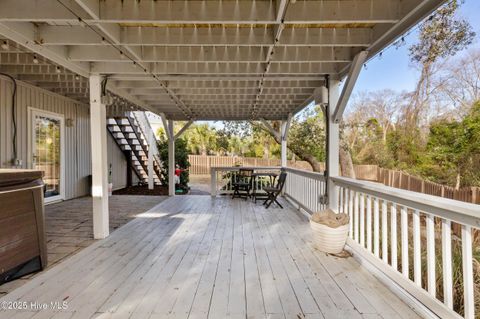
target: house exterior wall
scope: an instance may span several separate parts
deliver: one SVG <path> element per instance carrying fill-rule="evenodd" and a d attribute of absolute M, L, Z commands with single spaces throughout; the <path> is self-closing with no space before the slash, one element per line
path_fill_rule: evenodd
<path fill-rule="evenodd" d="M 46 90 L 31 85 L 17 80 L 16 115 L 17 121 L 17 158 L 23 162 L 18 168 L 31 168 L 31 161 L 28 157 L 28 108 L 30 107 L 63 115 L 65 120 L 65 200 L 86 195 L 90 193 L 88 177 L 91 173 L 90 129 L 89 106 Z M 13 126 L 12 121 L 11 102 L 13 83 L 7 78 L 0 75 L 0 168 L 12 168 L 13 149 L 12 134 Z M 109 161 L 112 165 L 113 182 L 116 188 L 126 184 L 126 161 L 123 154 L 109 134 L 108 143 L 108 149 Z M 73 125 L 67 125 L 70 120 Z"/>
<path fill-rule="evenodd" d="M 108 147 L 107 151 L 109 167 L 111 166 L 112 174 L 111 181 L 113 184 L 113 190 L 120 189 L 126 187 L 127 183 L 126 168 L 127 170 L 127 162 L 123 153 L 116 143 L 113 137 L 107 132 L 107 143 Z"/>

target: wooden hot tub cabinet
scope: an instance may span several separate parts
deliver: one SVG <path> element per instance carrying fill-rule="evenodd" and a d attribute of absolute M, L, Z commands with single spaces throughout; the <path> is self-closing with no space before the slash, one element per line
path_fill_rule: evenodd
<path fill-rule="evenodd" d="M 47 261 L 46 241 L 44 216 L 42 171 L 9 169 L 0 169 L 0 285 L 6 282 L 39 270 L 46 267 Z"/>

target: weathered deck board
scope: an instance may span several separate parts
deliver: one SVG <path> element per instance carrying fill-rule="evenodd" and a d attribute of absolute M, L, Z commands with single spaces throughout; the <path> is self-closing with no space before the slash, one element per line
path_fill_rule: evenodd
<path fill-rule="evenodd" d="M 285 318 L 396 318 L 418 318 L 415 313 L 354 260 L 330 257 L 315 250 L 309 239 L 309 227 L 306 221 L 286 203 L 286 209 L 266 209 L 249 201 L 234 200 L 224 197 L 213 199 L 208 196 L 179 196 L 168 199 L 116 231 L 109 238 L 96 243 L 57 265 L 1 299 L 7 301 L 17 300 L 31 302 L 68 301 L 68 309 L 64 311 L 43 311 L 0 312 L 0 318 L 58 318 L 62 319 L 79 318 L 123 318 L 127 319 L 150 318 Z"/>

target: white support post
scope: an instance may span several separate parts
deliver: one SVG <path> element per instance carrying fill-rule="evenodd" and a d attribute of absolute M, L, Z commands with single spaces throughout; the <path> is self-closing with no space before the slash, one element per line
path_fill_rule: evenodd
<path fill-rule="evenodd" d="M 173 120 L 168 120 L 168 125 L 167 123 L 166 131 L 168 130 L 167 136 L 169 137 L 168 142 L 168 164 L 169 162 L 168 169 L 169 167 L 168 173 L 169 179 L 169 196 L 174 196 L 175 194 L 175 145 L 174 128 L 174 124 Z"/>
<path fill-rule="evenodd" d="M 349 73 L 347 79 L 340 96 L 335 102 L 334 105 L 331 100 L 329 105 L 333 108 L 335 105 L 335 110 L 331 110 L 333 111 L 331 118 L 331 121 L 335 123 L 339 123 L 342 117 L 344 111 L 354 87 L 361 71 L 364 63 L 368 55 L 368 51 L 361 51 L 355 56 L 350 68 Z"/>
<path fill-rule="evenodd" d="M 281 167 L 283 168 L 287 167 L 287 139 L 282 137 L 281 142 Z M 282 122 L 282 126 L 283 126 L 285 122 Z"/>
<path fill-rule="evenodd" d="M 92 191 L 93 213 L 93 233 L 95 239 L 101 239 L 106 238 L 109 234 L 109 215 L 108 192 L 108 174 L 107 149 L 106 106 L 101 103 L 101 85 L 102 77 L 99 75 L 91 75 L 89 79 L 90 95 L 90 118 L 91 140 L 92 172 Z"/>
<path fill-rule="evenodd" d="M 335 109 L 334 108 L 338 101 L 339 97 L 339 81 L 335 79 L 329 78 L 329 103 L 328 107 L 329 127 L 328 141 L 329 147 L 327 156 L 328 166 L 328 177 L 329 175 L 328 184 L 328 207 L 338 213 L 338 192 L 333 181 L 329 178 L 339 176 L 339 144 L 340 137 L 339 124 L 335 122 L 333 117 Z"/>
<path fill-rule="evenodd" d="M 293 114 L 289 114 L 288 118 L 286 121 L 282 121 L 281 124 L 280 132 L 281 140 L 281 167 L 283 168 L 287 167 L 288 162 L 287 161 L 287 143 L 288 133 L 291 121 L 292 115 Z"/>
<path fill-rule="evenodd" d="M 149 136 L 148 137 L 148 166 L 147 164 L 148 170 L 148 188 L 152 190 L 153 188 L 154 190 L 154 177 L 153 156 L 153 152 L 155 140 L 153 132 L 150 132 Z"/>

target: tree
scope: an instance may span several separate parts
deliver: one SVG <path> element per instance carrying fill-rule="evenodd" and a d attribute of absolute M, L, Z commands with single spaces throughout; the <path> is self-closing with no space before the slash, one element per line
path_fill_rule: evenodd
<path fill-rule="evenodd" d="M 434 93 L 436 110 L 435 114 L 441 114 L 458 118 L 461 118 L 467 115 L 471 107 L 476 101 L 480 100 L 480 48 L 469 49 L 462 57 L 450 59 L 443 63 L 441 69 L 432 80 L 433 86 L 437 87 Z"/>
<path fill-rule="evenodd" d="M 472 41 L 475 35 L 470 24 L 467 21 L 456 16 L 456 11 L 463 2 L 459 0 L 453 0 L 442 6 L 431 16 L 420 25 L 418 43 L 411 45 L 409 49 L 411 60 L 421 68 L 421 74 L 414 92 L 412 96 L 412 101 L 406 111 L 405 116 L 406 124 L 411 126 L 419 121 L 419 115 L 423 112 L 431 92 L 431 83 L 430 79 L 433 67 L 438 60 L 453 56 L 459 51 L 467 47 Z"/>
<path fill-rule="evenodd" d="M 216 133 L 214 129 L 210 127 L 207 123 L 202 124 L 195 124 L 186 130 L 184 134 L 184 138 L 188 141 L 191 153 L 194 154 L 207 155 L 212 152 L 215 152 L 217 148 Z"/>
<path fill-rule="evenodd" d="M 188 160 L 188 153 L 187 141 L 183 138 L 177 138 L 175 141 L 175 165 L 179 165 L 180 168 L 185 170 L 180 173 L 180 187 L 187 187 L 189 180 L 189 174 L 187 169 L 190 167 L 190 163 Z M 161 180 L 162 185 L 168 185 L 168 169 L 170 164 L 168 158 L 168 140 L 164 138 L 157 141 L 160 159 L 162 163 L 160 180 Z"/>
<path fill-rule="evenodd" d="M 427 155 L 421 168 L 423 175 L 439 183 L 455 186 L 456 190 L 462 186 L 480 186 L 480 100 L 471 107 L 468 115 L 461 121 L 445 119 L 440 119 L 433 123 L 430 128 L 430 133 L 427 145 Z"/>

